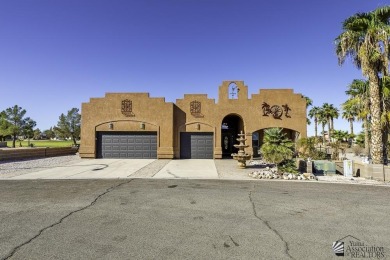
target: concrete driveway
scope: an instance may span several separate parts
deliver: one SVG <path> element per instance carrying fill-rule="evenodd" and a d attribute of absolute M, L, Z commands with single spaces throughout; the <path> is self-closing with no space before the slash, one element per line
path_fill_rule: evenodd
<path fill-rule="evenodd" d="M 166 160 L 144 159 L 90 159 L 63 166 L 56 166 L 48 168 L 38 168 L 32 172 L 15 176 L 0 176 L 0 178 L 20 180 L 27 179 L 107 179 L 130 178 L 182 178 L 205 179 L 217 179 L 218 175 L 214 160 Z"/>
<path fill-rule="evenodd" d="M 90 160 L 84 160 L 75 164 L 60 166 L 44 169 L 37 168 L 37 171 L 9 178 L 10 179 L 106 179 L 127 178 L 136 172 L 155 161 L 154 159 L 133 160 L 117 159 L 94 159 Z"/>
<path fill-rule="evenodd" d="M 155 175 L 153 176 L 156 178 L 181 178 L 204 179 L 217 179 L 218 175 L 214 160 L 208 159 L 199 159 L 195 160 L 187 159 L 185 160 L 172 160 Z"/>

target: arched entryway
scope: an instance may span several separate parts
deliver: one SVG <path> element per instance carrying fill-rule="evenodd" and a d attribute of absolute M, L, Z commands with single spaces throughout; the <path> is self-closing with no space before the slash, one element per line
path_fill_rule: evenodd
<path fill-rule="evenodd" d="M 242 131 L 244 132 L 244 124 L 242 118 L 238 115 L 234 114 L 230 114 L 230 115 L 225 116 L 223 120 L 222 119 L 221 130 L 221 135 L 222 157 L 225 158 L 231 158 L 231 153 L 235 153 L 239 150 L 233 146 L 236 144 L 239 142 L 235 140 L 239 137 L 236 135 Z"/>

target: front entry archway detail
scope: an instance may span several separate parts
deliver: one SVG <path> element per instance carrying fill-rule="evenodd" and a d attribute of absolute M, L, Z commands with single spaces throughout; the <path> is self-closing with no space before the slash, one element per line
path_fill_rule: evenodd
<path fill-rule="evenodd" d="M 239 133 L 242 131 L 244 132 L 244 124 L 243 120 L 240 115 L 234 114 L 229 114 L 223 118 L 221 126 L 221 135 L 222 157 L 225 158 L 231 158 L 231 153 L 235 153 L 239 150 L 233 146 L 233 145 L 237 143 L 236 138 L 237 138 Z"/>

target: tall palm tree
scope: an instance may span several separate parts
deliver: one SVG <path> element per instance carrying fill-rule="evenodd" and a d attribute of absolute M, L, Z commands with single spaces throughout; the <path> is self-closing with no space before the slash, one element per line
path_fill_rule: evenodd
<path fill-rule="evenodd" d="M 383 130 L 383 152 L 384 164 L 388 165 L 388 149 L 389 145 L 388 144 L 390 128 L 390 77 L 385 75 L 381 78 L 380 83 L 380 84 L 382 91 L 382 112 L 381 119 Z"/>
<path fill-rule="evenodd" d="M 370 108 L 371 116 L 371 140 L 372 160 L 374 164 L 379 164 L 383 163 L 382 131 L 381 124 L 381 90 L 379 82 L 381 75 L 388 75 L 389 58 L 390 50 L 389 46 L 390 32 L 390 6 L 384 6 L 367 13 L 358 13 L 346 19 L 343 23 L 343 31 L 336 39 L 336 51 L 340 65 L 343 64 L 347 56 L 351 57 L 358 68 L 361 68 L 364 76 L 368 77 L 369 85 Z"/>
<path fill-rule="evenodd" d="M 306 101 L 306 110 L 310 105 L 311 107 L 313 103 L 312 99 L 309 98 L 309 97 L 302 95 L 303 99 L 304 97 Z M 309 118 L 307 118 L 307 124 L 310 125 L 311 123 Z"/>
<path fill-rule="evenodd" d="M 314 118 L 315 135 L 315 137 L 317 137 L 317 133 L 318 119 L 320 115 L 320 112 L 321 108 L 316 106 L 315 106 L 311 108 L 308 114 L 310 118 Z"/>
<path fill-rule="evenodd" d="M 327 119 L 328 126 L 329 136 L 331 136 L 334 126 L 333 122 L 334 118 L 338 118 L 339 114 L 338 109 L 333 106 L 333 104 L 324 103 L 322 107 L 323 113 L 323 114 Z"/>
<path fill-rule="evenodd" d="M 328 120 L 322 108 L 321 107 L 318 113 L 318 123 L 321 124 L 322 128 L 322 142 L 324 145 L 325 139 L 325 126 L 328 122 Z M 329 132 L 328 135 L 329 137 Z"/>
<path fill-rule="evenodd" d="M 331 122 L 331 129 L 333 133 L 334 129 L 334 119 L 337 119 L 339 116 L 339 112 L 338 108 L 333 107 L 333 105 L 331 105 L 331 112 L 330 116 Z"/>
<path fill-rule="evenodd" d="M 307 108 L 313 104 L 312 98 L 311 100 L 309 97 L 302 95 L 303 99 L 304 97 L 306 101 L 306 108 Z"/>
<path fill-rule="evenodd" d="M 349 103 L 347 105 L 355 108 L 357 114 L 356 119 L 363 121 L 365 140 L 365 154 L 369 156 L 370 150 L 370 139 L 369 108 L 369 85 L 368 81 L 355 79 L 348 87 L 348 89 L 345 93 L 349 95 L 349 99 L 343 104 Z"/>
<path fill-rule="evenodd" d="M 355 106 L 350 102 L 346 102 L 342 104 L 343 113 L 342 111 L 342 118 L 345 119 L 349 122 L 350 126 L 350 135 L 354 135 L 353 127 L 353 123 L 355 120 L 357 116 L 357 107 Z"/>

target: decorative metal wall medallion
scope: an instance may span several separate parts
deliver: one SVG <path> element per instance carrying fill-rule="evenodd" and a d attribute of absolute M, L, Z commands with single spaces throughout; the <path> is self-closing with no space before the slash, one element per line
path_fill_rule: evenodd
<path fill-rule="evenodd" d="M 202 113 L 201 112 L 201 102 L 200 102 L 196 100 L 195 100 L 191 102 L 190 103 L 190 113 L 195 117 L 203 117 Z"/>
<path fill-rule="evenodd" d="M 277 105 L 270 106 L 268 103 L 264 102 L 263 101 L 261 108 L 263 112 L 263 116 L 269 116 L 270 114 L 276 119 L 282 119 L 283 112 L 284 110 L 285 117 L 290 118 L 292 117 L 289 115 L 289 111 L 291 111 L 291 108 L 286 104 L 281 106 Z"/>
<path fill-rule="evenodd" d="M 282 114 L 283 116 L 283 111 L 281 107 L 277 105 L 273 105 L 270 109 L 271 112 L 273 117 L 276 119 L 281 119 Z"/>
<path fill-rule="evenodd" d="M 135 116 L 133 112 L 132 111 L 132 101 L 127 99 L 123 100 L 122 101 L 121 106 L 121 110 L 122 114 L 128 117 L 132 117 Z"/>

